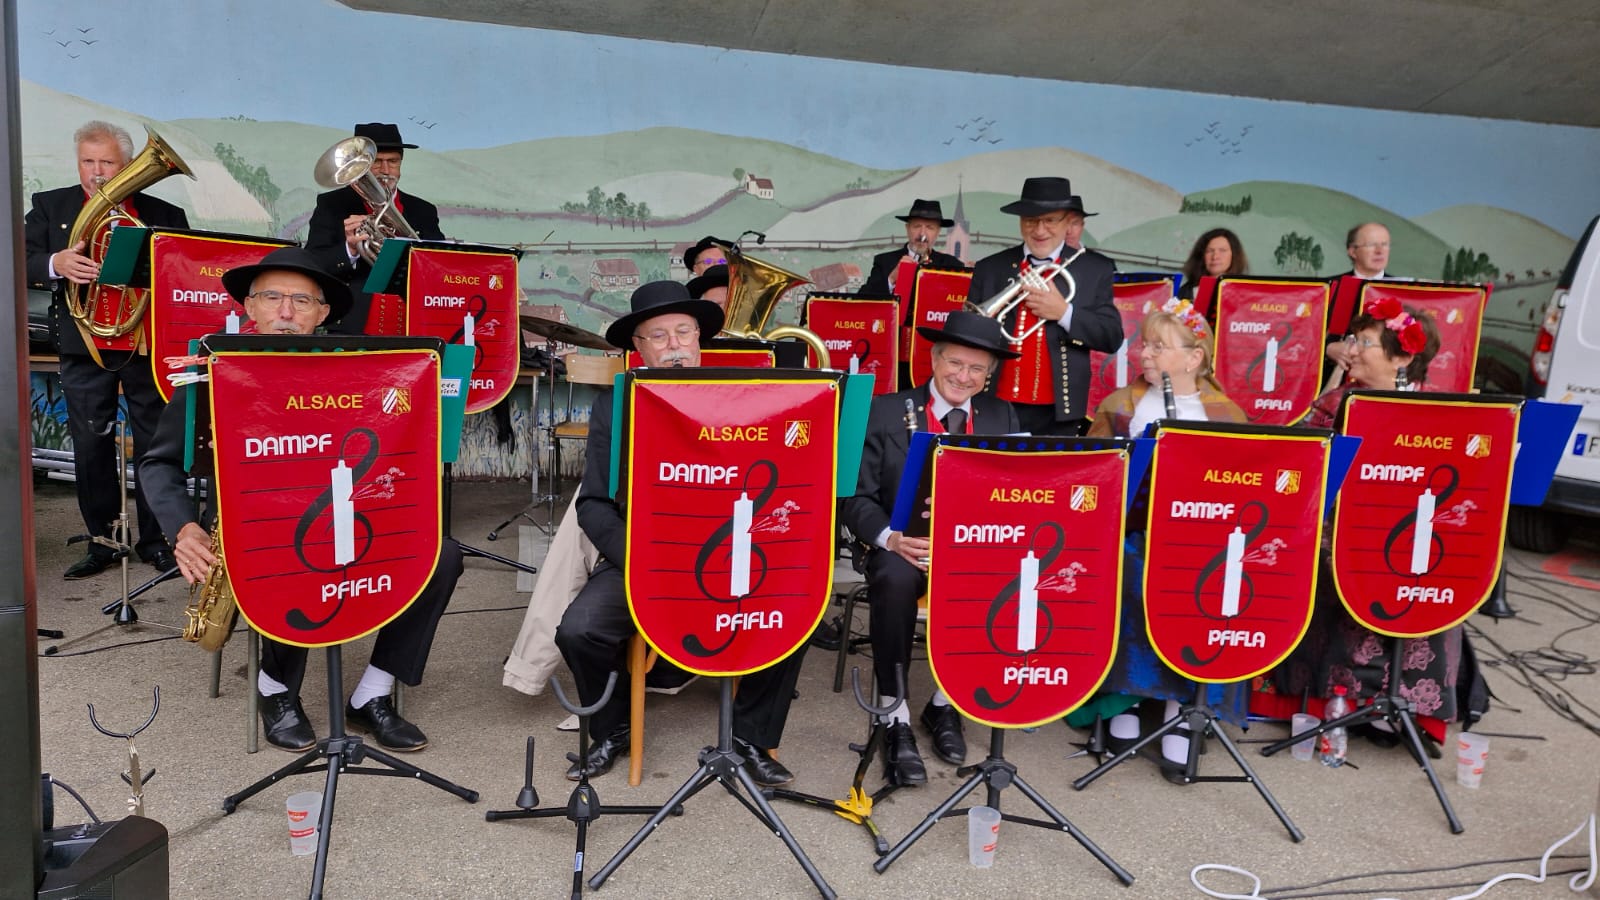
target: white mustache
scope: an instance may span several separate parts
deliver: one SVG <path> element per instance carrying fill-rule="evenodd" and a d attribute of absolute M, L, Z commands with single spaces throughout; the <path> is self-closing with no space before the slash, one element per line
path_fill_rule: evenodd
<path fill-rule="evenodd" d="M 661 357 L 660 362 L 662 366 L 685 367 L 691 358 L 687 351 L 681 350 L 673 350 L 667 352 Z"/>
<path fill-rule="evenodd" d="M 269 333 L 279 333 L 300 334 L 301 330 L 298 324 L 292 321 L 282 320 L 274 320 L 269 328 Z"/>

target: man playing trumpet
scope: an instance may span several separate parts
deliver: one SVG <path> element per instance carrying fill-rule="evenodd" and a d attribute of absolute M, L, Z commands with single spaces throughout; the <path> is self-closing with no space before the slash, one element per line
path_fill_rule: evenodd
<path fill-rule="evenodd" d="M 905 223 L 906 241 L 904 247 L 875 255 L 869 275 L 861 290 L 862 294 L 889 295 L 893 290 L 893 280 L 901 260 L 909 258 L 921 264 L 940 269 L 960 269 L 965 267 L 960 259 L 952 255 L 933 249 L 942 229 L 954 226 L 954 221 L 943 217 L 941 205 L 937 200 L 915 199 L 907 214 L 894 217 Z"/>

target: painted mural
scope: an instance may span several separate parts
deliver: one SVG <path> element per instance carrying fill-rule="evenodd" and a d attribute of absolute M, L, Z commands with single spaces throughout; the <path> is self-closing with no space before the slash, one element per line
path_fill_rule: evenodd
<path fill-rule="evenodd" d="M 918 197 L 938 199 L 958 223 L 941 237 L 946 250 L 971 261 L 1017 241 L 1016 219 L 998 212 L 1028 175 L 1066 175 L 1092 211 L 1086 242 L 1115 257 L 1123 271 L 1176 270 L 1199 234 L 1217 226 L 1240 234 L 1254 274 L 1333 274 L 1348 269 L 1344 232 L 1359 221 L 1382 220 L 1393 232 L 1392 275 L 1494 282 L 1485 344 L 1507 378 L 1517 375 L 1554 279 L 1583 227 L 1600 208 L 1600 130 L 1335 108 L 1226 97 L 910 69 L 359 12 L 328 0 L 223 5 L 197 18 L 190 3 L 158 0 L 134 7 L 64 0 L 19 10 L 25 188 L 32 191 L 75 181 L 71 131 L 91 117 L 158 130 L 194 168 L 196 180 L 167 179 L 151 191 L 185 207 L 195 228 L 303 238 L 316 193 L 312 163 L 357 121 L 394 121 L 419 149 L 406 152 L 402 185 L 439 205 L 443 230 L 454 239 L 522 248 L 521 286 L 527 308 L 600 332 L 643 281 L 686 278 L 681 251 L 702 236 L 747 237 L 746 250 L 832 291 L 859 288 L 872 255 L 904 240 L 899 215 Z M 459 474 L 509 477 L 530 471 L 530 440 L 519 437 L 509 453 L 484 415 L 469 423 Z M 512 421 L 514 434 L 529 437 L 553 412 L 519 390 Z M 386 49 L 387 64 L 371 65 L 352 56 L 349 35 Z M 136 73 L 110 52 L 115 43 L 137 43 L 143 53 Z M 805 287 L 781 303 L 775 319 L 794 322 Z M 567 415 L 564 387 L 553 415 Z"/>

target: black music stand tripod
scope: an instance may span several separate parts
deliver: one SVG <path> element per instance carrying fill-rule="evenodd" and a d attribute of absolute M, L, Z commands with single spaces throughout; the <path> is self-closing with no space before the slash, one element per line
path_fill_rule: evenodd
<path fill-rule="evenodd" d="M 859 667 L 852 668 L 852 686 L 857 704 L 869 715 L 871 726 L 867 740 L 863 744 L 850 743 L 849 748 L 860 755 L 848 797 L 844 799 L 827 798 L 786 789 L 771 790 L 772 798 L 799 803 L 831 811 L 844 820 L 863 827 L 874 842 L 876 854 L 881 857 L 888 853 L 890 848 L 888 841 L 871 817 L 873 806 L 899 789 L 901 785 L 889 781 L 872 794 L 865 793 L 863 783 L 874 757 L 884 749 L 888 724 L 886 718 L 902 701 L 905 695 L 903 667 L 896 663 L 897 691 L 894 701 L 883 707 L 868 704 L 860 689 Z"/>
<path fill-rule="evenodd" d="M 1464 833 L 1464 827 L 1457 817 L 1430 762 L 1414 718 L 1412 702 L 1400 694 L 1399 666 L 1403 658 L 1403 637 L 1391 636 L 1387 643 L 1390 676 L 1387 692 L 1376 696 L 1370 704 L 1356 709 L 1344 716 L 1322 723 L 1314 729 L 1268 745 L 1261 750 L 1262 756 L 1269 756 L 1303 740 L 1315 739 L 1335 727 L 1365 724 L 1379 720 L 1389 723 L 1425 774 L 1442 809 L 1453 834 Z"/>
<path fill-rule="evenodd" d="M 580 777 L 565 806 L 535 808 L 539 801 L 533 785 L 534 736 L 527 737 L 525 760 L 525 782 L 515 802 L 517 810 L 486 811 L 485 820 L 491 822 L 519 819 L 565 817 L 577 826 L 571 898 L 577 900 L 582 896 L 587 826 L 604 814 L 632 814 L 651 815 L 658 810 L 653 806 L 606 806 L 601 803 L 598 793 L 591 785 L 585 762 L 589 751 L 588 724 L 591 715 L 606 705 L 616 685 L 617 673 L 613 671 L 601 696 L 595 704 L 580 708 L 568 699 L 557 680 L 550 680 L 559 704 L 570 713 L 579 717 L 577 756 L 568 754 L 568 759 L 577 764 Z"/>
<path fill-rule="evenodd" d="M 455 795 L 471 803 L 477 803 L 479 794 L 405 762 L 382 750 L 365 744 L 361 736 L 346 734 L 342 682 L 342 644 L 327 646 L 329 710 L 329 735 L 319 740 L 316 748 L 305 753 L 287 765 L 240 791 L 224 798 L 222 807 L 225 814 L 231 814 L 240 803 L 279 781 L 296 774 L 327 771 L 310 896 L 314 900 L 320 900 L 325 876 L 336 792 L 340 773 L 401 777 L 415 779 Z M 359 767 L 367 756 L 388 768 Z"/>
<path fill-rule="evenodd" d="M 442 492 L 443 524 L 443 536 L 452 538 L 451 529 L 453 494 L 453 463 L 443 463 Z M 537 574 L 538 568 L 458 541 L 463 557 L 475 557 L 487 559 L 529 574 Z"/>
<path fill-rule="evenodd" d="M 559 490 L 559 472 L 556 465 L 559 457 L 556 435 L 555 408 L 556 357 L 553 351 L 554 342 L 549 342 L 546 349 L 549 362 L 546 372 L 549 385 L 547 407 L 549 424 L 535 427 L 534 431 L 545 430 L 550 452 L 551 463 L 545 493 L 532 498 L 528 504 L 498 525 L 487 534 L 487 539 L 492 542 L 498 538 L 500 532 L 518 519 L 524 519 L 547 535 L 553 535 L 558 526 L 556 508 L 561 496 Z M 530 513 L 536 507 L 548 504 L 548 518 L 546 523 L 539 523 Z M 534 415 L 534 410 L 530 408 L 530 415 Z"/>
<path fill-rule="evenodd" d="M 1126 886 L 1133 882 L 1134 878 L 1069 821 L 1018 774 L 1017 766 L 1004 758 L 1005 728 L 992 727 L 989 756 L 980 763 L 958 769 L 957 775 L 971 775 L 955 792 L 929 814 L 919 825 L 872 866 L 881 875 L 913 844 L 942 819 L 966 814 L 966 809 L 955 810 L 955 806 L 982 782 L 987 788 L 986 804 L 1000 812 L 1002 820 L 1069 834 Z M 1001 812 L 1000 798 L 1003 790 L 1013 786 L 1050 818 L 1050 822 Z"/>
<path fill-rule="evenodd" d="M 1206 684 L 1192 682 L 1195 687 L 1195 698 L 1154 731 L 1073 782 L 1073 788 L 1081 791 L 1102 775 L 1136 755 L 1146 746 L 1175 731 L 1186 728 L 1190 733 L 1187 757 L 1183 774 L 1183 785 L 1201 782 L 1247 782 L 1253 785 L 1295 842 L 1304 841 L 1304 835 L 1295 825 L 1257 774 L 1243 757 L 1235 744 L 1217 724 L 1217 716 L 1206 700 Z M 1223 776 L 1202 776 L 1198 774 L 1199 759 L 1206 737 L 1215 737 L 1232 758 L 1243 774 Z"/>
<path fill-rule="evenodd" d="M 683 804 L 711 784 L 718 783 L 765 826 L 779 837 L 799 863 L 825 900 L 835 900 L 836 895 L 801 848 L 765 797 L 761 788 L 743 766 L 743 759 L 732 743 L 732 678 L 719 676 L 720 686 L 718 740 L 717 746 L 703 748 L 698 757 L 700 766 L 669 800 L 659 808 L 651 818 L 588 882 L 590 888 L 599 888 L 607 879 L 669 815 L 680 811 Z M 738 787 L 743 788 L 748 797 L 739 793 Z"/>

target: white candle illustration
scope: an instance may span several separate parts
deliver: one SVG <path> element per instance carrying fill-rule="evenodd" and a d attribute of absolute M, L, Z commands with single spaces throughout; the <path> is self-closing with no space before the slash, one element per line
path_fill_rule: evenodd
<path fill-rule="evenodd" d="M 1416 510 L 1416 526 L 1412 547 L 1410 570 L 1411 574 L 1418 575 L 1427 573 L 1431 554 L 1432 522 L 1435 512 L 1436 499 L 1430 489 L 1426 489 L 1417 499 Z"/>
<path fill-rule="evenodd" d="M 1225 560 L 1223 592 L 1221 612 L 1224 617 L 1232 617 L 1238 615 L 1242 576 L 1242 559 L 1245 551 L 1246 537 L 1237 525 L 1228 537 Z"/>
<path fill-rule="evenodd" d="M 240 318 L 236 311 L 231 310 L 226 314 L 225 325 L 225 334 L 238 334 L 240 327 Z"/>
<path fill-rule="evenodd" d="M 1115 373 L 1116 387 L 1121 388 L 1127 386 L 1128 370 L 1128 358 L 1129 344 L 1127 339 L 1125 338 L 1116 352 L 1115 367 Z"/>
<path fill-rule="evenodd" d="M 850 357 L 848 370 L 850 374 L 858 374 L 860 359 L 858 355 L 853 355 Z"/>
<path fill-rule="evenodd" d="M 1039 561 L 1030 551 L 1021 561 L 1020 568 L 1019 602 L 1017 636 L 1017 648 L 1020 653 L 1034 650 L 1037 645 L 1037 625 Z"/>
<path fill-rule="evenodd" d="M 1275 391 L 1279 341 L 1274 337 L 1270 337 L 1266 345 L 1266 350 L 1263 381 L 1263 391 L 1269 393 Z"/>
<path fill-rule="evenodd" d="M 746 493 L 742 493 L 734 505 L 733 520 L 731 573 L 730 578 L 730 596 L 735 597 L 742 597 L 750 593 L 751 528 L 753 515 L 753 505 Z"/>
<path fill-rule="evenodd" d="M 475 319 L 471 313 L 466 313 L 463 318 L 463 344 L 466 346 L 475 346 Z"/>
<path fill-rule="evenodd" d="M 334 561 L 336 565 L 344 565 L 354 561 L 354 511 L 351 497 L 353 489 L 353 472 L 341 459 L 331 471 L 332 505 L 334 532 Z"/>

